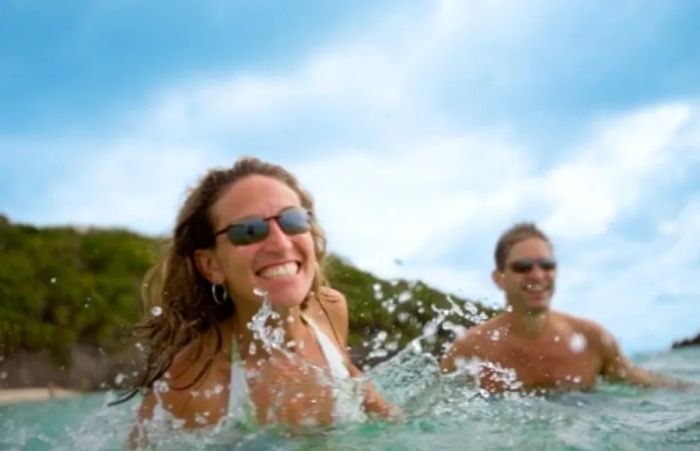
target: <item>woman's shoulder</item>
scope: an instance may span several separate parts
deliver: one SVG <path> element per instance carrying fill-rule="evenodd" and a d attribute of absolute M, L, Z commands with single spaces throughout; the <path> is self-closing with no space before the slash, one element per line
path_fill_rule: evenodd
<path fill-rule="evenodd" d="M 324 286 L 320 288 L 318 297 L 320 301 L 335 304 L 339 303 L 342 307 L 346 305 L 346 298 L 340 291 L 328 286 Z"/>
<path fill-rule="evenodd" d="M 224 339 L 225 333 L 220 331 L 221 341 L 218 347 L 216 332 L 208 332 L 193 340 L 177 353 L 165 374 L 153 384 L 152 390 L 143 400 L 141 418 L 148 418 L 152 416 L 154 407 L 158 404 L 173 415 L 185 421 L 185 427 L 194 427 L 211 424 L 220 418 L 225 412 L 225 402 L 227 390 L 229 358 L 227 352 L 230 347 Z M 204 411 L 209 413 L 204 422 L 201 417 Z"/>
<path fill-rule="evenodd" d="M 339 291 L 330 287 L 322 287 L 319 291 L 317 298 L 322 309 L 335 321 L 339 321 L 343 323 L 347 322 L 348 318 L 348 305 L 345 296 Z"/>

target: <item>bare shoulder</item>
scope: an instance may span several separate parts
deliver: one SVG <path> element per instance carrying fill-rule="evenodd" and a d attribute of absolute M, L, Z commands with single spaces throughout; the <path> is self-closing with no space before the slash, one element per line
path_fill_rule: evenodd
<path fill-rule="evenodd" d="M 211 367 L 216 368 L 223 359 L 228 364 L 230 348 L 230 332 L 227 327 L 222 327 L 218 336 L 215 331 L 211 329 L 185 346 L 175 357 L 167 373 L 169 379 L 174 386 L 184 386 L 193 384 L 194 380 L 198 378 L 199 374 L 207 367 Z"/>
<path fill-rule="evenodd" d="M 479 357 L 479 351 L 482 346 L 491 332 L 501 327 L 501 320 L 497 317 L 489 320 L 484 323 L 474 326 L 466 330 L 463 334 L 456 338 L 441 360 L 441 371 L 446 372 L 453 371 L 457 366 L 458 359 L 467 359 L 471 357 Z"/>
<path fill-rule="evenodd" d="M 583 334 L 587 341 L 601 350 L 616 346 L 616 343 L 611 333 L 600 324 L 592 320 L 571 315 L 559 312 L 552 312 L 557 320 L 563 322 L 575 332 Z"/>
<path fill-rule="evenodd" d="M 332 322 L 333 326 L 341 331 L 343 337 L 347 337 L 349 317 L 347 301 L 344 295 L 339 291 L 329 287 L 322 287 L 319 293 L 318 301 L 324 313 L 327 313 L 328 317 L 327 319 Z"/>
<path fill-rule="evenodd" d="M 225 412 L 227 390 L 217 389 L 218 386 L 224 387 L 228 381 L 228 354 L 229 346 L 224 346 L 225 341 L 222 336 L 222 349 L 216 352 L 216 335 L 208 333 L 191 342 L 177 354 L 163 377 L 154 383 L 149 393 L 145 395 L 139 412 L 139 418 L 143 420 L 152 418 L 155 407 L 158 404 L 175 417 L 185 421 L 185 427 L 198 427 L 218 421 Z"/>
<path fill-rule="evenodd" d="M 339 291 L 333 288 L 329 287 L 321 287 L 318 298 L 320 302 L 324 302 L 328 307 L 347 309 L 347 304 L 346 297 Z"/>

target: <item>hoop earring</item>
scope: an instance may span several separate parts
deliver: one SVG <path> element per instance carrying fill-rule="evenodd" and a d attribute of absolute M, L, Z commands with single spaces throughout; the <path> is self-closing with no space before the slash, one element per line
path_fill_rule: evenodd
<path fill-rule="evenodd" d="M 224 305 L 228 298 L 227 292 L 225 288 L 223 290 L 223 296 L 221 299 L 218 297 L 216 289 L 218 285 L 212 283 L 211 287 L 211 291 L 212 297 L 215 303 L 219 305 Z"/>

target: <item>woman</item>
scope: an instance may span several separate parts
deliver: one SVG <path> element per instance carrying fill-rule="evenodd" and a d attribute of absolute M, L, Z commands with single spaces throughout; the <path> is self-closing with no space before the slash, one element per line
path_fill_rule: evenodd
<path fill-rule="evenodd" d="M 232 168 L 211 170 L 190 193 L 179 213 L 172 241 L 165 257 L 145 278 L 144 302 L 152 317 L 139 327 L 147 341 L 147 369 L 138 387 L 147 389 L 139 412 L 139 421 L 132 434 L 132 443 L 142 441 L 144 432 L 143 425 L 153 418 L 157 409 L 163 409 L 189 428 L 218 424 L 225 418 L 254 417 L 259 423 L 310 424 L 327 424 L 344 419 L 360 419 L 368 412 L 384 417 L 390 415 L 390 408 L 367 382 L 360 389 L 350 378 L 362 375 L 350 360 L 346 347 L 348 328 L 347 304 L 343 296 L 328 286 L 320 268 L 325 254 L 325 238 L 315 218 L 312 199 L 300 186 L 296 178 L 283 168 L 252 158 L 242 158 Z M 263 303 L 272 307 L 265 319 Z"/>

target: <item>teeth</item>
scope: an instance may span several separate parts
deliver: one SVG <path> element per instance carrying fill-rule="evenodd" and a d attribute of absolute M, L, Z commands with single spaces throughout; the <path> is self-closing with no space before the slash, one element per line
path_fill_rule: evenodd
<path fill-rule="evenodd" d="M 538 291 L 543 291 L 547 288 L 545 286 L 541 284 L 529 283 L 525 285 L 525 289 L 528 291 L 535 291 L 540 292 Z"/>
<path fill-rule="evenodd" d="M 266 268 L 262 270 L 259 274 L 262 278 L 270 279 L 290 276 L 296 274 L 298 267 L 297 263 L 290 262 L 284 264 L 272 266 Z"/>

